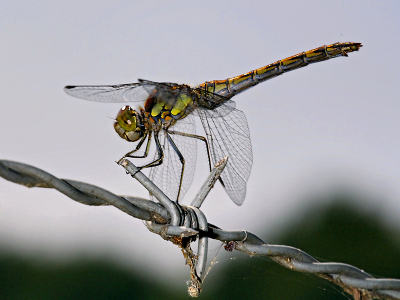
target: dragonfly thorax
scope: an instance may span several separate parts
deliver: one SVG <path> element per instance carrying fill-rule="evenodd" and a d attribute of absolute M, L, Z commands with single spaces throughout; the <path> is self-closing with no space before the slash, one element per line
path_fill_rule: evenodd
<path fill-rule="evenodd" d="M 142 121 L 141 113 L 133 109 L 129 106 L 123 106 L 119 112 L 116 118 L 116 122 L 114 124 L 114 128 L 120 137 L 130 142 L 134 142 L 142 138 L 145 132 L 145 127 Z"/>

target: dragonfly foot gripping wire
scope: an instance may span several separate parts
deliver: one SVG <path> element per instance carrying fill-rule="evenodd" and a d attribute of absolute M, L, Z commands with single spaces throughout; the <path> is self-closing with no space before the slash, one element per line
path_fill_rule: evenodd
<path fill-rule="evenodd" d="M 186 260 L 186 264 L 189 265 L 191 272 L 191 284 L 188 289 L 189 294 L 193 297 L 197 297 L 201 291 L 201 285 L 204 278 L 207 260 L 208 244 L 208 223 L 206 218 L 199 208 L 219 177 L 226 165 L 228 157 L 224 157 L 221 161 L 217 163 L 198 193 L 192 202 L 192 206 L 184 206 L 170 200 L 152 183 L 145 180 L 145 176 L 128 160 L 120 159 L 119 164 L 123 166 L 129 173 L 149 190 L 161 204 L 169 204 L 165 207 L 177 207 L 180 214 L 176 218 L 181 226 L 176 226 L 176 224 L 158 224 L 153 221 L 147 221 L 146 226 L 150 231 L 159 235 L 164 239 L 172 242 L 180 248 Z M 196 256 L 190 247 L 190 243 L 195 241 L 198 237 L 198 253 Z M 170 211 L 171 215 L 175 211 Z"/>

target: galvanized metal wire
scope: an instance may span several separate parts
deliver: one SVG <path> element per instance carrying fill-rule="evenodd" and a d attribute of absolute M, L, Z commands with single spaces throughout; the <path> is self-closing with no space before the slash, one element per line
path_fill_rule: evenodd
<path fill-rule="evenodd" d="M 112 205 L 133 217 L 146 221 L 146 226 L 152 231 L 186 249 L 188 263 L 191 267 L 192 275 L 192 285 L 189 289 L 191 296 L 198 296 L 201 290 L 201 284 L 204 277 L 207 254 L 208 237 L 227 243 L 227 251 L 235 249 L 253 256 L 258 255 L 266 256 L 285 267 L 295 271 L 314 274 L 326 279 L 340 286 L 355 299 L 400 299 L 400 279 L 375 278 L 362 270 L 348 264 L 331 262 L 320 262 L 310 255 L 299 249 L 290 246 L 269 244 L 250 232 L 246 231 L 227 231 L 207 222 L 205 215 L 199 209 L 206 196 L 226 164 L 226 160 L 217 165 L 197 195 L 191 206 L 182 206 L 170 200 L 143 174 L 129 161 L 123 159 L 120 163 L 131 175 L 140 181 L 153 195 L 157 195 L 158 203 L 141 198 L 129 196 L 118 196 L 97 186 L 82 182 L 65 179 L 60 179 L 40 169 L 22 163 L 0 159 L 0 176 L 7 180 L 29 187 L 54 188 L 74 200 L 86 205 Z M 197 256 L 190 251 L 190 243 L 194 240 L 199 237 L 199 244 Z"/>

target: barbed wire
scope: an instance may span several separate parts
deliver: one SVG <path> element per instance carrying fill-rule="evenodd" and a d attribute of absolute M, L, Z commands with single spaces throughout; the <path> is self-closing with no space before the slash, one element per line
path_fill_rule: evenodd
<path fill-rule="evenodd" d="M 338 285 L 355 299 L 400 299 L 400 279 L 381 278 L 377 279 L 360 269 L 344 263 L 326 262 L 322 263 L 310 255 L 299 249 L 290 246 L 269 244 L 251 232 L 245 231 L 227 231 L 207 222 L 206 218 L 199 208 L 226 165 L 227 157 L 216 165 L 190 206 L 184 206 L 170 200 L 134 165 L 129 160 L 123 159 L 118 163 L 152 193 L 160 203 L 154 202 L 143 198 L 128 196 L 118 196 L 104 189 L 87 183 L 66 179 L 60 179 L 42 170 L 32 166 L 14 161 L 0 160 L 0 176 L 9 181 L 29 187 L 53 188 L 80 203 L 93 206 L 112 205 L 133 217 L 146 221 L 146 225 L 151 232 L 155 233 L 179 246 L 182 250 L 191 271 L 191 285 L 188 292 L 192 296 L 198 296 L 201 291 L 201 285 L 204 278 L 208 247 L 208 237 L 226 243 L 225 249 L 228 251 L 239 250 L 251 256 L 258 255 L 266 256 L 283 266 L 292 270 L 307 273 L 315 274 Z M 198 254 L 194 254 L 190 247 L 190 243 L 198 239 Z"/>

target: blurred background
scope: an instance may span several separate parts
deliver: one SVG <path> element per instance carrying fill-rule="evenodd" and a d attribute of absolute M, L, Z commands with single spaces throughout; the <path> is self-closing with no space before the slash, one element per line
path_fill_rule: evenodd
<path fill-rule="evenodd" d="M 293 71 L 259 85 L 233 98 L 247 116 L 253 144 L 254 162 L 246 199 L 241 208 L 232 203 L 220 185 L 211 192 L 202 208 L 209 222 L 228 230 L 247 229 L 270 243 L 282 243 L 300 248 L 323 261 L 337 261 L 352 264 L 378 277 L 400 278 L 400 156 L 400 104 L 397 88 L 400 76 L 400 60 L 397 54 L 400 44 L 400 3 L 396 1 L 337 1 L 330 3 L 318 1 L 223 1 L 219 2 L 157 1 L 4 1 L 0 6 L 0 98 L 0 158 L 18 161 L 38 167 L 58 177 L 83 181 L 100 186 L 114 193 L 148 197 L 147 191 L 114 163 L 133 146 L 115 135 L 112 123 L 121 105 L 95 103 L 73 98 L 62 92 L 65 85 L 134 83 L 140 78 L 197 85 L 205 81 L 236 76 L 303 51 L 340 41 L 362 42 L 364 46 L 358 52 Z M 142 223 L 111 207 L 88 207 L 75 202 L 54 190 L 25 188 L 0 178 L 0 299 L 94 299 L 131 299 L 187 298 L 186 283 L 189 279 L 189 269 L 177 247 L 148 232 Z M 250 258 L 239 252 L 218 254 L 217 262 L 204 282 L 202 298 L 239 298 L 303 299 L 346 299 L 346 295 L 334 286 L 317 277 L 288 271 L 266 259 Z M 204 149 L 200 147 L 195 180 L 183 203 L 188 204 L 206 177 L 207 167 Z M 211 243 L 209 257 L 216 255 L 220 243 Z"/>

